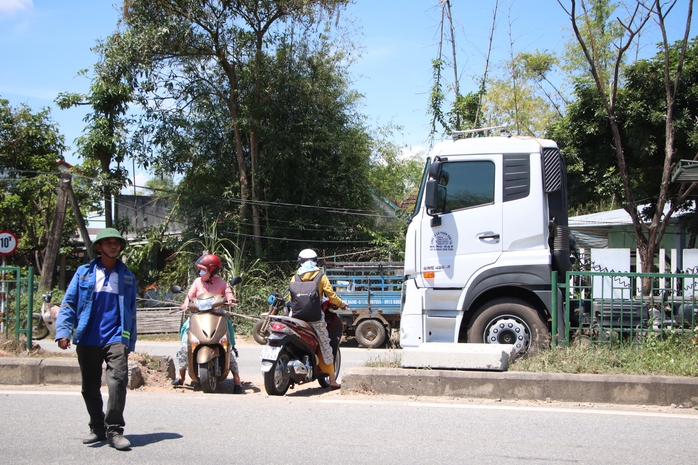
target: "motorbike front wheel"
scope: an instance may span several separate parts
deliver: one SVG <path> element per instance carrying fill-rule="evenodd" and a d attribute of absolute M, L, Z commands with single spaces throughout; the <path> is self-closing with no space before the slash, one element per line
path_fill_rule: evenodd
<path fill-rule="evenodd" d="M 341 352 L 339 346 L 334 356 L 334 370 L 335 378 L 338 382 L 339 378 L 339 374 L 341 365 Z M 330 386 L 329 374 L 318 378 L 318 381 L 322 388 L 326 388 Z"/>
<path fill-rule="evenodd" d="M 282 349 L 272 368 L 268 371 L 264 373 L 264 381 L 265 389 L 268 395 L 282 396 L 286 393 L 290 386 L 291 381 L 287 366 L 287 365 L 290 360 L 290 356 L 288 352 Z"/>
<path fill-rule="evenodd" d="M 210 393 L 215 391 L 217 387 L 217 378 L 215 374 L 215 368 L 216 360 L 215 358 L 207 362 L 199 364 L 199 380 L 202 390 L 206 393 Z"/>
<path fill-rule="evenodd" d="M 39 316 L 32 319 L 33 326 L 32 327 L 32 340 L 40 340 L 46 338 L 49 334 L 50 330 L 46 325 L 43 319 Z M 21 324 L 23 328 L 26 328 L 26 320 L 23 320 Z"/>
<path fill-rule="evenodd" d="M 269 334 L 268 327 L 268 318 L 261 318 L 254 326 L 252 332 L 253 337 L 256 342 L 262 345 L 266 345 Z"/>

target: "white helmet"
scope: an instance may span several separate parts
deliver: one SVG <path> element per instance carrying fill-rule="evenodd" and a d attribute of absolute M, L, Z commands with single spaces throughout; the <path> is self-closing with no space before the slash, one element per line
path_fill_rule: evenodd
<path fill-rule="evenodd" d="M 304 249 L 299 253 L 298 258 L 298 262 L 299 264 L 303 264 L 305 262 L 311 260 L 309 261 L 317 262 L 317 255 L 315 251 L 311 249 Z"/>

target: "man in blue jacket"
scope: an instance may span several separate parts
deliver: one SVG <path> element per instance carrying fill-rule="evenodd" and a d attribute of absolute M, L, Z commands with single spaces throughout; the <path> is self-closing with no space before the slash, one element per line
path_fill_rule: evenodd
<path fill-rule="evenodd" d="M 106 440 L 118 450 L 130 450 L 130 442 L 123 436 L 125 399 L 128 380 L 128 354 L 135 349 L 136 337 L 136 281 L 134 276 L 118 257 L 128 244 L 116 229 L 107 228 L 99 232 L 91 249 L 100 256 L 86 264 L 79 267 L 72 279 L 62 302 L 56 324 L 56 342 L 61 349 L 69 348 L 72 334 L 80 367 L 82 379 L 82 394 L 90 419 L 90 434 L 82 440 L 85 445 Z M 101 392 L 102 362 L 106 362 L 106 373 L 105 378 L 109 394 L 106 411 L 104 413 Z"/>

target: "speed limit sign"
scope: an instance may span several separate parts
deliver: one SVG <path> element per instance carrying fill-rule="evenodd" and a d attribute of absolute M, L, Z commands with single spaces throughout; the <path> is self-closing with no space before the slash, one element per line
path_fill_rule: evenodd
<path fill-rule="evenodd" d="M 4 230 L 0 232 L 0 255 L 5 255 L 12 254 L 15 250 L 17 246 L 18 241 L 16 235 L 9 231 Z"/>

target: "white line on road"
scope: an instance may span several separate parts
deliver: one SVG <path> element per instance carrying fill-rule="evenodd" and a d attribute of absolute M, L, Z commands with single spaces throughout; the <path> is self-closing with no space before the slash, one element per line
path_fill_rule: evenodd
<path fill-rule="evenodd" d="M 378 403 L 395 403 L 413 407 L 441 408 L 460 409 L 503 410 L 510 410 L 540 412 L 568 413 L 583 414 L 653 417 L 679 418 L 698 420 L 698 415 L 675 413 L 649 412 L 614 410 L 590 410 L 582 408 L 535 407 L 496 405 L 469 405 L 454 403 L 402 402 L 404 401 L 380 400 L 375 401 L 365 400 L 358 400 L 324 399 L 319 402 L 329 403 L 364 404 L 368 405 Z"/>

